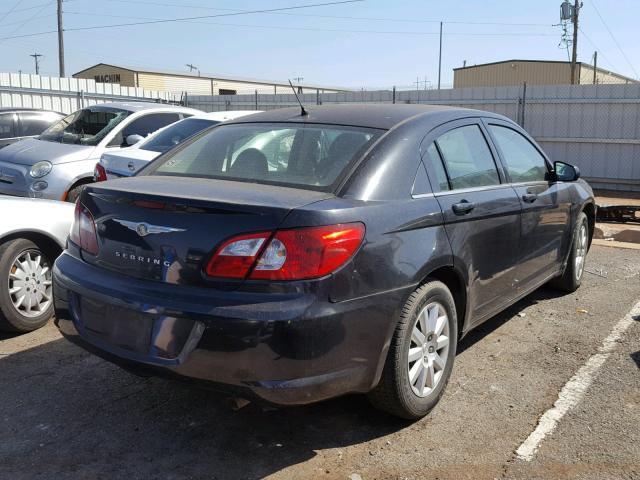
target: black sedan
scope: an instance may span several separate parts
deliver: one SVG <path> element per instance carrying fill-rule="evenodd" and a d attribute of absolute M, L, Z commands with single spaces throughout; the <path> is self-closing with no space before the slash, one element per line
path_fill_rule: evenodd
<path fill-rule="evenodd" d="M 595 209 L 592 191 L 572 165 L 549 161 L 537 144 L 517 125 L 503 116 L 465 109 L 414 105 L 342 105 L 278 110 L 244 117 L 204 131 L 150 163 L 138 176 L 87 186 L 78 201 L 68 248 L 54 265 L 54 291 L 57 326 L 69 340 L 132 371 L 201 380 L 232 395 L 258 398 L 276 404 L 304 404 L 351 392 L 366 392 L 375 406 L 401 417 L 418 418 L 428 413 L 440 398 L 450 376 L 459 339 L 475 327 L 547 282 L 569 293 L 579 287 L 594 228 Z"/>

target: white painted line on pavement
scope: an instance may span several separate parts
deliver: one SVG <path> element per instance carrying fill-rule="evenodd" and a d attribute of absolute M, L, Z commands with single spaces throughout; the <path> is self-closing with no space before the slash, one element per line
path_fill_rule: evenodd
<path fill-rule="evenodd" d="M 597 353 L 591 356 L 587 361 L 562 388 L 553 407 L 545 412 L 540 419 L 535 429 L 516 451 L 517 458 L 528 462 L 533 459 L 538 448 L 543 439 L 554 431 L 558 423 L 566 413 L 580 402 L 584 394 L 595 378 L 599 369 L 605 362 L 626 330 L 633 324 L 633 317 L 640 315 L 640 302 L 638 302 L 627 315 L 620 320 L 604 340 Z"/>

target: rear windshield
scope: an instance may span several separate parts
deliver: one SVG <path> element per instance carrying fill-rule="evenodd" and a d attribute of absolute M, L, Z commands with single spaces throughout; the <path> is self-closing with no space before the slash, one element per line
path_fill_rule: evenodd
<path fill-rule="evenodd" d="M 95 146 L 113 129 L 128 116 L 132 113 L 130 111 L 114 108 L 98 107 L 100 108 L 88 108 L 79 110 L 65 117 L 44 131 L 38 138 L 42 140 L 53 142 Z"/>
<path fill-rule="evenodd" d="M 338 179 L 347 166 L 361 155 L 384 131 L 374 129 L 328 125 L 270 124 L 230 124 L 217 127 L 196 138 L 184 147 L 168 154 L 152 164 L 142 174 L 154 175 L 185 176 L 205 178 L 224 179 L 326 190 Z"/>
<path fill-rule="evenodd" d="M 218 121 L 202 119 L 189 118 L 173 124 L 163 129 L 141 143 L 138 148 L 150 151 L 163 153 L 182 142 L 187 138 L 201 131 L 206 128 L 221 123 Z"/>

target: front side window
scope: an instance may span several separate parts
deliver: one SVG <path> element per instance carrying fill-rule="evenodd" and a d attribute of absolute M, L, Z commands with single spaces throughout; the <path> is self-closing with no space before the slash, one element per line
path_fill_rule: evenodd
<path fill-rule="evenodd" d="M 497 185 L 500 181 L 494 160 L 483 133 L 478 125 L 470 125 L 454 129 L 440 136 L 436 141 L 447 171 L 450 182 L 451 189 L 458 189 Z"/>
<path fill-rule="evenodd" d="M 155 162 L 141 174 L 199 177 L 281 185 L 321 190 L 327 190 L 340 176 L 384 131 L 377 129 L 321 125 L 277 124 L 224 124 L 207 132 L 173 153 L 169 152 L 160 162 Z"/>
<path fill-rule="evenodd" d="M 54 142 L 96 146 L 110 132 L 121 122 L 130 115 L 130 111 L 115 108 L 103 107 L 88 108 L 79 110 L 65 117 L 51 126 L 40 135 L 39 140 Z"/>
<path fill-rule="evenodd" d="M 533 145 L 520 133 L 510 128 L 496 125 L 490 125 L 489 128 L 502 155 L 511 181 L 515 183 L 521 182 L 544 181 L 547 173 L 547 165 L 545 159 Z"/>
<path fill-rule="evenodd" d="M 14 131 L 14 114 L 8 113 L 10 114 L 0 114 L 0 139 L 12 138 L 15 136 Z"/>
<path fill-rule="evenodd" d="M 221 122 L 211 120 L 190 118 L 176 123 L 167 127 L 148 139 L 140 143 L 139 149 L 163 153 L 183 141 L 208 127 L 218 124 Z"/>

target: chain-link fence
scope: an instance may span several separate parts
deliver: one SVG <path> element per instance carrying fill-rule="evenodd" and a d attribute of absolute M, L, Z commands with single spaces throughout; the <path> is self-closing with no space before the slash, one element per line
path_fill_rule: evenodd
<path fill-rule="evenodd" d="M 519 123 L 540 143 L 552 160 L 562 160 L 579 166 L 584 177 L 590 180 L 594 188 L 624 191 L 640 191 L 640 84 L 622 85 L 569 85 L 491 87 L 437 90 L 404 90 L 362 91 L 338 93 L 317 93 L 300 95 L 302 102 L 307 105 L 356 103 L 417 103 L 458 106 L 489 111 L 504 115 Z M 188 106 L 207 111 L 244 110 L 267 110 L 298 105 L 294 94 L 254 94 L 211 96 L 187 96 Z"/>

